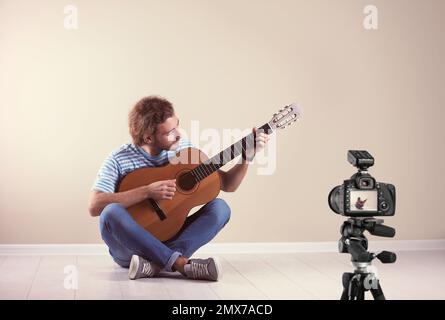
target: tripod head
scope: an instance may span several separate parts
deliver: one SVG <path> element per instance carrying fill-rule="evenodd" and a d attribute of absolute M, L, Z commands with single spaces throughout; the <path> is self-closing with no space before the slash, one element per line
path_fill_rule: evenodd
<path fill-rule="evenodd" d="M 369 265 L 373 259 L 378 258 L 383 263 L 394 263 L 396 260 L 396 254 L 388 251 L 382 251 L 381 253 L 377 254 L 367 251 L 368 247 L 368 241 L 364 233 L 366 231 L 375 236 L 388 237 L 394 237 L 395 233 L 395 229 L 391 227 L 383 225 L 384 220 L 372 218 L 354 217 L 355 218 L 350 218 L 343 223 L 340 229 L 341 237 L 338 244 L 340 253 L 347 253 L 351 254 L 351 261 L 358 264 L 362 263 Z"/>

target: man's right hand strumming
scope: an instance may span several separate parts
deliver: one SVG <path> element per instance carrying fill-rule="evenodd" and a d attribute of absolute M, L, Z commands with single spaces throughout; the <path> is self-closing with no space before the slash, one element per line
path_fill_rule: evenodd
<path fill-rule="evenodd" d="M 164 180 L 155 182 L 148 185 L 148 198 L 151 198 L 155 200 L 172 200 L 176 190 L 176 179 L 171 179 L 173 180 Z"/>

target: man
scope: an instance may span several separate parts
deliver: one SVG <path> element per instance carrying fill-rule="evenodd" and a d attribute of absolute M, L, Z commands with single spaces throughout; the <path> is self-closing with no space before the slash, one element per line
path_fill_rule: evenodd
<path fill-rule="evenodd" d="M 133 142 L 125 144 L 113 152 L 105 159 L 94 183 L 88 212 L 93 216 L 100 216 L 100 229 L 102 238 L 109 248 L 109 252 L 116 263 L 123 267 L 129 268 L 129 279 L 155 276 L 162 270 L 171 272 L 178 271 L 188 278 L 217 281 L 220 271 L 217 262 L 214 258 L 202 259 L 191 259 L 192 254 L 199 248 L 210 241 L 224 226 L 230 218 L 230 209 L 224 200 L 217 198 L 203 206 L 195 213 L 187 218 L 185 225 L 175 237 L 163 243 L 135 222 L 126 209 L 148 198 L 159 200 L 172 200 L 176 190 L 175 180 L 160 181 L 124 192 L 115 192 L 122 177 L 139 168 L 164 166 L 168 163 L 168 159 L 180 150 L 192 146 L 189 142 L 182 139 L 178 131 L 179 121 L 170 102 L 162 97 L 150 96 L 140 100 L 129 113 L 129 129 Z M 221 180 L 221 191 L 234 192 L 239 186 L 246 174 L 248 163 L 259 150 L 264 147 L 268 140 L 268 135 L 259 132 L 256 136 L 256 147 L 248 148 L 242 162 L 226 172 L 219 169 Z"/>
<path fill-rule="evenodd" d="M 365 202 L 367 201 L 367 199 L 363 200 L 361 200 L 361 197 L 358 197 L 357 201 L 355 205 L 357 209 L 362 210 L 363 210 Z"/>

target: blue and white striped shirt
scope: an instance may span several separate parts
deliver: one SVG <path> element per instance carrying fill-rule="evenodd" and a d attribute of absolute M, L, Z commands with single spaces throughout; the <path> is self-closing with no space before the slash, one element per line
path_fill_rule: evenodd
<path fill-rule="evenodd" d="M 119 148 L 110 153 L 103 163 L 98 173 L 95 181 L 93 185 L 92 190 L 108 193 L 114 193 L 121 179 L 129 173 L 137 169 L 148 167 L 158 167 L 166 165 L 171 157 L 179 150 L 193 146 L 190 142 L 184 139 L 180 139 L 178 147 L 175 151 L 169 151 L 165 150 L 161 151 L 159 155 L 152 156 L 142 148 L 134 144 L 128 143 L 123 145 Z"/>

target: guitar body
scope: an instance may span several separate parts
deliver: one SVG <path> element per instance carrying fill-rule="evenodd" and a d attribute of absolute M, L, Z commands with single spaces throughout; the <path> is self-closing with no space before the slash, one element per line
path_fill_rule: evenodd
<path fill-rule="evenodd" d="M 137 223 L 161 241 L 165 241 L 173 237 L 179 232 L 192 208 L 207 203 L 216 198 L 220 190 L 220 178 L 218 172 L 214 172 L 205 179 L 198 182 L 192 187 L 186 184 L 184 179 L 185 175 L 204 161 L 208 159 L 206 155 L 199 150 L 194 148 L 186 148 L 177 153 L 166 166 L 161 167 L 145 168 L 138 169 L 128 174 L 122 179 L 118 188 L 118 192 L 122 192 L 163 180 L 176 179 L 176 191 L 172 200 L 160 200 L 156 202 L 159 208 L 165 216 L 161 217 L 149 199 L 143 201 L 126 209 Z"/>

